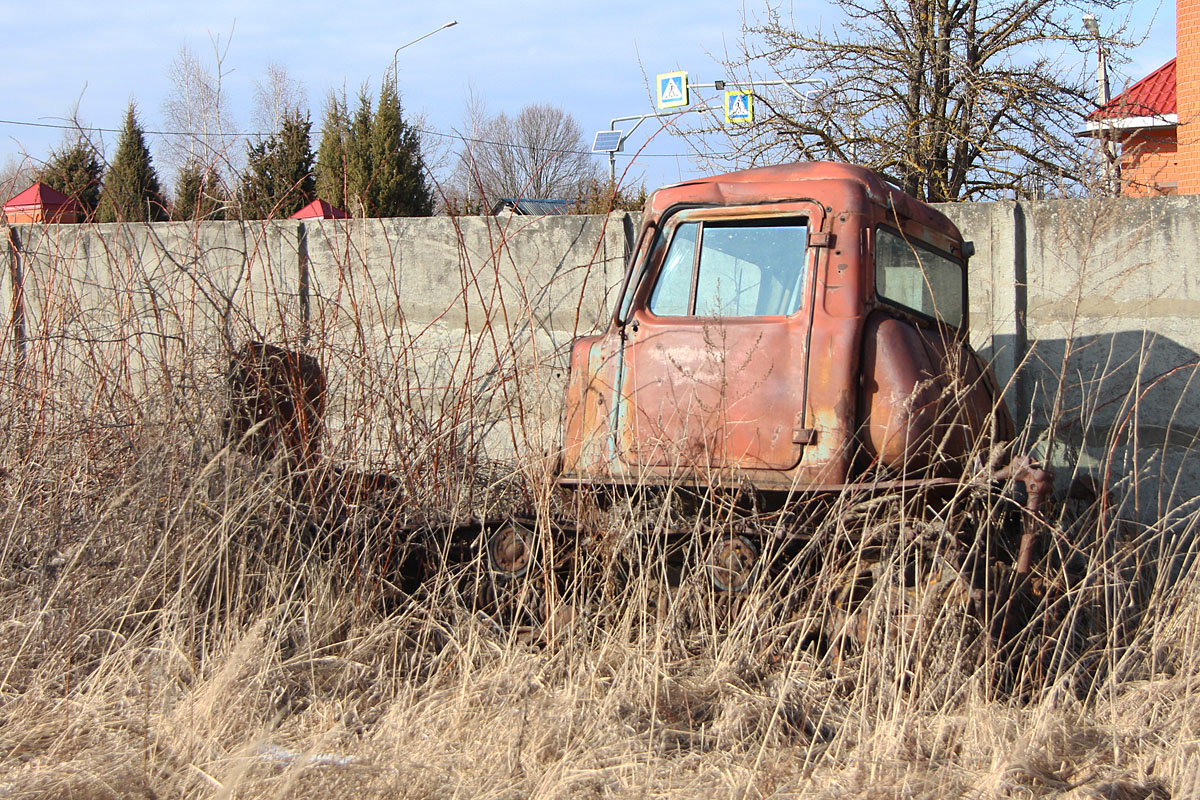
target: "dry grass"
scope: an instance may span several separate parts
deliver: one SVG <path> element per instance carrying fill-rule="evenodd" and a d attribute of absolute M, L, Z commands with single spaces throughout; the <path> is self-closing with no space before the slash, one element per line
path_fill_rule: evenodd
<path fill-rule="evenodd" d="M 259 469 L 220 438 L 220 354 L 179 362 L 131 387 L 111 350 L 66 360 L 32 341 L 23 372 L 7 374 L 0 395 L 0 797 L 776 797 L 1188 797 L 1200 793 L 1200 579 L 1189 569 L 1194 516 L 1186 504 L 1159 523 L 1135 528 L 1102 514 L 1055 523 L 1054 551 L 1040 568 L 1055 586 L 1071 564 L 1068 598 L 1032 627 L 1039 679 L 1011 692 L 956 590 L 931 581 L 899 592 L 905 552 L 885 551 L 862 609 L 863 645 L 834 658 L 809 635 L 846 620 L 822 600 L 844 581 L 844 559 L 811 558 L 776 578 L 808 586 L 787 604 L 770 584 L 730 602 L 692 571 L 668 581 L 650 546 L 658 521 L 679 512 L 669 500 L 616 504 L 583 568 L 587 586 L 545 627 L 504 626 L 475 559 L 411 592 L 399 591 L 389 570 L 387 520 L 458 508 L 493 515 L 528 501 L 550 509 L 544 466 L 490 464 L 432 408 L 394 405 L 389 457 L 407 492 L 388 512 L 348 508 L 332 523 L 291 502 L 279 469 Z M 324 350 L 322 358 L 357 363 L 358 397 L 385 398 L 395 375 L 363 351 Z M 898 525 L 890 507 L 855 521 L 848 506 L 833 509 L 817 540 L 833 549 L 853 529 Z M 539 606 L 545 597 L 535 576 L 504 591 Z M 341 456 L 352 450 L 350 426 L 328 448 Z M 435 543 L 442 533 L 433 522 L 422 534 Z M 940 524 L 967 525 L 965 511 Z"/>

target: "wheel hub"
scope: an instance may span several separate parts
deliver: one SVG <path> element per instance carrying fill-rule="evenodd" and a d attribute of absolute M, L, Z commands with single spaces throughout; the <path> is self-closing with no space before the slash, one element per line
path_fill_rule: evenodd
<path fill-rule="evenodd" d="M 489 560 L 494 571 L 499 575 L 506 578 L 516 578 L 525 575 L 532 561 L 532 536 L 530 531 L 513 522 L 508 522 L 493 532 L 489 539 L 488 546 Z"/>
<path fill-rule="evenodd" d="M 739 592 L 747 590 L 753 583 L 759 555 L 757 547 L 744 535 L 725 536 L 715 544 L 708 560 L 708 570 L 714 584 L 721 592 Z"/>

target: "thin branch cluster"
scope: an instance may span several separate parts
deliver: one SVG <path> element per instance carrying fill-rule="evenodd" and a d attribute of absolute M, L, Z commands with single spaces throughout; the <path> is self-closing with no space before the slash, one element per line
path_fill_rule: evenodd
<path fill-rule="evenodd" d="M 756 90 L 756 125 L 727 130 L 739 163 L 761 164 L 808 159 L 829 159 L 862 164 L 888 175 L 910 194 L 931 202 L 1033 195 L 1043 186 L 1079 183 L 1086 178 L 1087 147 L 1074 136 L 1094 104 L 1086 55 L 1101 45 L 1080 27 L 1083 4 L 1060 0 L 832 0 L 841 20 L 833 29 L 812 28 L 786 15 L 782 4 L 772 3 L 761 18 L 746 19 L 739 51 L 726 60 L 731 73 L 752 80 L 816 81 L 790 90 L 776 86 Z M 1114 9 L 1127 4 L 1114 0 L 1087 3 L 1086 10 Z M 1120 42 L 1119 32 L 1103 39 L 1106 48 Z"/>

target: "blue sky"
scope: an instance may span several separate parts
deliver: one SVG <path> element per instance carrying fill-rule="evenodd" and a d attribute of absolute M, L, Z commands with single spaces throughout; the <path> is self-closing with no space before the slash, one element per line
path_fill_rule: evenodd
<path fill-rule="evenodd" d="M 0 162 L 25 154 L 40 161 L 61 138 L 61 131 L 10 122 L 55 124 L 67 116 L 78 99 L 81 120 L 101 128 L 119 128 L 128 100 L 136 99 L 145 129 L 162 128 L 162 103 L 170 88 L 167 70 L 183 45 L 212 65 L 214 36 L 227 46 L 224 86 L 238 130 L 250 130 L 254 82 L 264 78 L 269 61 L 281 64 L 305 86 L 315 126 L 319 124 L 324 97 L 332 88 L 353 93 L 366 81 L 375 92 L 396 48 L 454 18 L 459 23 L 398 53 L 400 87 L 406 111 L 423 113 L 429 128 L 446 132 L 461 125 L 469 86 L 483 99 L 489 111 L 513 113 L 531 102 L 558 104 L 574 115 L 588 134 L 608 126 L 609 118 L 652 111 L 644 75 L 686 68 L 695 83 L 723 77 L 715 58 L 737 41 L 744 5 L 734 1 L 657 2 L 534 0 L 506 3 L 463 0 L 435 3 L 293 0 L 289 3 L 249 3 L 230 0 L 106 3 L 2 0 L 0 16 L 6 35 L 5 68 L 0 74 Z M 1114 67 L 1113 91 L 1159 66 L 1174 54 L 1174 5 L 1141 0 L 1133 6 L 1133 27 L 1149 33 L 1143 45 L 1128 54 L 1132 62 Z M 648 147 L 628 174 L 651 187 L 700 173 L 683 140 L 662 133 Z M 796 19 L 821 20 L 823 2 L 798 0 L 791 5 Z M 647 122 L 626 147 L 637 150 L 654 127 Z M 762 3 L 746 1 L 746 13 L 758 13 Z M 117 136 L 103 135 L 110 150 Z"/>

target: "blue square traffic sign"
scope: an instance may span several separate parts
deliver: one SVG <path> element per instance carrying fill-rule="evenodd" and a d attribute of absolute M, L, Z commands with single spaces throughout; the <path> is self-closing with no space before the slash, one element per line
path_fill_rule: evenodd
<path fill-rule="evenodd" d="M 657 75 L 657 104 L 659 109 L 682 107 L 689 105 L 689 96 L 686 70 L 677 72 L 665 73 Z"/>
<path fill-rule="evenodd" d="M 749 124 L 753 122 L 753 100 L 751 91 L 726 91 L 725 96 L 725 118 L 727 123 Z"/>

